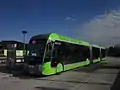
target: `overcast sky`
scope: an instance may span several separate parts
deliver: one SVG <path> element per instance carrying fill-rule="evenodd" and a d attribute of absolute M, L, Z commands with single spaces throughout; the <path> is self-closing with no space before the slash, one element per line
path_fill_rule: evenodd
<path fill-rule="evenodd" d="M 116 9 L 118 10 L 112 10 L 108 12 L 103 13 L 105 14 L 98 15 L 87 22 L 85 22 L 85 23 L 81 25 L 80 29 L 77 30 L 79 31 L 77 32 L 81 34 L 79 35 L 78 33 L 78 37 L 79 38 L 81 37 L 90 42 L 101 45 L 107 46 L 111 46 L 119 43 L 120 45 L 120 9 Z M 81 32 L 81 28 L 83 31 L 84 32 L 80 33 Z"/>
<path fill-rule="evenodd" d="M 46 33 L 53 32 L 61 34 L 66 36 L 85 40 L 90 42 L 91 43 L 107 46 L 113 45 L 117 43 L 120 43 L 120 32 L 119 28 L 120 26 L 119 22 L 120 18 L 120 8 L 119 10 L 120 4 L 120 0 L 0 0 L 0 40 L 18 40 L 22 41 L 22 36 L 21 32 L 22 30 L 26 30 L 28 31 L 27 38 L 27 42 L 31 36 L 42 33 Z"/>

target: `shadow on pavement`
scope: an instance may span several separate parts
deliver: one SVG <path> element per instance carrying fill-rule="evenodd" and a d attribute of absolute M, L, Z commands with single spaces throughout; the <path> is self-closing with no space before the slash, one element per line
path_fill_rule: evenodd
<path fill-rule="evenodd" d="M 111 83 L 107 82 L 94 82 L 82 81 L 76 81 L 72 80 L 74 81 L 70 80 L 57 80 L 45 79 L 36 79 L 38 80 L 49 81 L 58 82 L 65 83 L 63 82 L 68 83 L 77 83 L 75 84 L 80 83 L 85 84 L 89 84 L 94 85 L 92 84 L 101 85 L 111 85 Z"/>
<path fill-rule="evenodd" d="M 62 89 L 50 87 L 35 87 L 35 89 L 42 90 L 69 90 L 67 89 Z"/>
<path fill-rule="evenodd" d="M 93 64 L 85 66 L 78 68 L 77 68 L 72 71 L 80 72 L 84 72 L 91 73 L 100 68 L 101 68 L 102 64 L 103 63 L 96 63 L 94 64 Z"/>
<path fill-rule="evenodd" d="M 94 73 L 107 74 L 115 74 L 117 73 L 112 73 L 104 72 L 106 73 L 102 72 L 94 72 L 100 69 L 118 69 L 119 71 L 120 67 L 120 64 L 116 65 L 110 65 L 105 62 L 99 62 L 101 63 L 97 63 L 86 66 L 74 69 L 73 71 L 80 72 Z"/>
<path fill-rule="evenodd" d="M 39 78 L 43 76 L 31 75 L 24 72 L 23 68 L 21 68 L 19 67 L 13 70 L 14 69 L 10 69 L 9 71 L 8 67 L 7 69 L 5 65 L 0 64 L 0 72 L 6 74 L 11 75 L 9 76 L 16 77 L 22 79 L 27 79 L 36 78 L 40 77 Z"/>
<path fill-rule="evenodd" d="M 110 90 L 120 90 L 120 70 L 112 86 Z"/>
<path fill-rule="evenodd" d="M 0 68 L 0 72 L 7 73 L 8 73 L 8 71 L 3 63 L 2 65 L 1 63 Z"/>

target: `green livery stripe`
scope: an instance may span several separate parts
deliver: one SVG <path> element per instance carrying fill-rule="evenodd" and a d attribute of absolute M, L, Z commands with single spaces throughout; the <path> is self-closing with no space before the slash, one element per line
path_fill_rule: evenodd
<path fill-rule="evenodd" d="M 63 66 L 60 62 L 57 66 L 57 73 L 59 73 L 63 71 Z"/>
<path fill-rule="evenodd" d="M 100 62 L 100 58 L 96 59 L 95 60 L 94 58 L 93 63 Z"/>
<path fill-rule="evenodd" d="M 42 74 L 45 75 L 50 75 L 58 73 L 63 71 L 63 66 L 60 62 L 57 66 L 58 67 L 51 67 L 51 62 L 45 62 L 47 63 L 43 63 L 42 66 Z M 88 58 L 87 60 L 82 62 L 70 64 L 64 65 L 64 71 L 76 68 L 82 66 L 84 66 L 90 64 L 90 60 Z"/>
<path fill-rule="evenodd" d="M 51 67 L 51 62 L 46 62 L 48 63 L 44 63 L 42 66 L 42 74 L 45 75 L 50 75 L 58 73 L 63 71 L 63 66 L 60 62 L 57 66 L 58 67 Z"/>
<path fill-rule="evenodd" d="M 55 67 L 51 67 L 51 62 L 45 62 L 47 63 L 43 63 L 42 66 L 42 74 L 45 75 L 51 75 L 56 73 L 56 68 Z"/>
<path fill-rule="evenodd" d="M 87 65 L 90 64 L 90 60 L 88 59 L 86 59 L 86 63 Z"/>
<path fill-rule="evenodd" d="M 100 46 L 92 44 L 92 47 L 101 48 Z"/>
<path fill-rule="evenodd" d="M 106 58 L 102 58 L 102 60 L 106 60 Z"/>
<path fill-rule="evenodd" d="M 89 46 L 91 45 L 87 42 L 80 40 L 71 38 L 64 36 L 54 33 L 51 33 L 49 37 L 49 39 L 54 40 L 56 40 L 68 42 L 76 44 L 84 45 Z"/>
<path fill-rule="evenodd" d="M 64 71 L 68 70 L 82 66 L 83 66 L 87 65 L 91 62 L 87 60 L 85 61 L 76 63 L 64 65 Z"/>

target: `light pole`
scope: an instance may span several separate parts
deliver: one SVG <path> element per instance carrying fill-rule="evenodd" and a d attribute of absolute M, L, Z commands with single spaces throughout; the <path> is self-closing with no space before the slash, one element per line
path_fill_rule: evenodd
<path fill-rule="evenodd" d="M 25 37 L 27 33 L 28 32 L 23 30 L 22 32 L 23 36 L 23 40 L 24 46 L 23 54 L 25 55 L 25 47 L 26 41 L 25 40 L 26 38 Z"/>

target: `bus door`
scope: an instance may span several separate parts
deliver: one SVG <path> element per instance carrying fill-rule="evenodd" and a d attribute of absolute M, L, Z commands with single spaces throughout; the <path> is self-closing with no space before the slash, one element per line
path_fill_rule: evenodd
<path fill-rule="evenodd" d="M 58 63 L 61 63 L 62 58 L 60 54 L 61 50 L 60 51 L 61 47 L 61 42 L 56 42 L 58 41 L 54 42 L 52 55 L 52 59 L 51 66 L 53 67 L 57 67 Z"/>
<path fill-rule="evenodd" d="M 54 53 L 56 53 L 55 50 L 54 44 L 55 45 L 53 41 L 49 41 L 47 44 L 47 48 L 46 51 L 47 49 L 44 62 L 49 62 L 50 60 L 51 64 L 51 67 L 56 67 L 56 61 Z"/>

